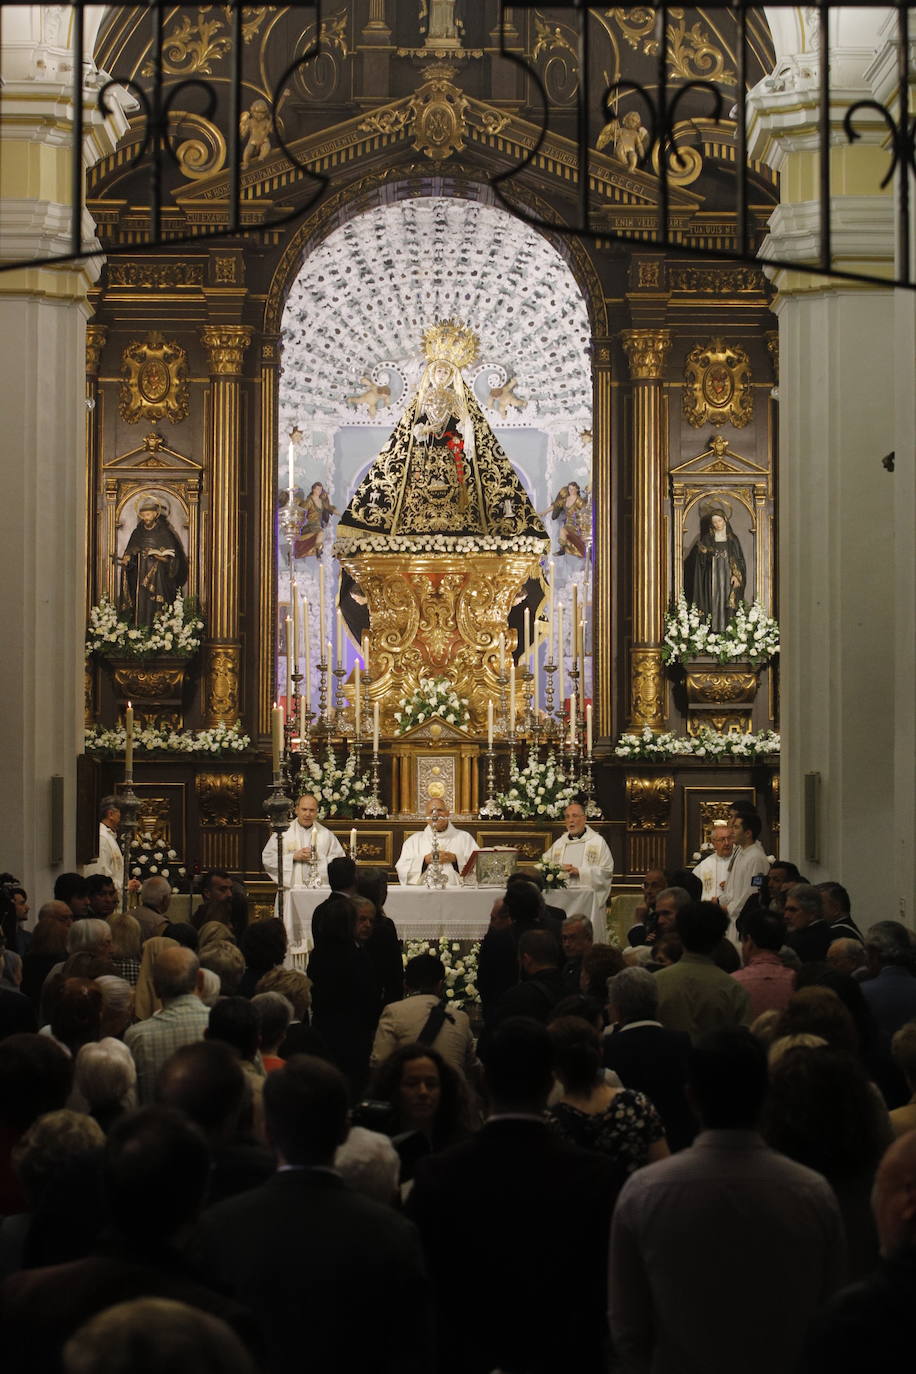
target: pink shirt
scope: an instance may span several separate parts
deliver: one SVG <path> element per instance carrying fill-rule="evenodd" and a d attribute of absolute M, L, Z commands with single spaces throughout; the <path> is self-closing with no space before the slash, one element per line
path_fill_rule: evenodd
<path fill-rule="evenodd" d="M 749 996 L 753 1018 L 770 1009 L 784 1010 L 794 991 L 795 971 L 785 966 L 775 952 L 760 950 L 753 955 L 748 965 L 730 975 L 742 984 Z"/>

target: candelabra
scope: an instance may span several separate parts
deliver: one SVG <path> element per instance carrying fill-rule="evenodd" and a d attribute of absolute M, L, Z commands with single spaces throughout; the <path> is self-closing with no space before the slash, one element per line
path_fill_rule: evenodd
<path fill-rule="evenodd" d="M 321 660 L 318 665 L 319 683 L 319 689 L 318 712 L 315 722 L 316 732 L 330 734 L 331 726 L 328 711 L 328 674 L 330 665 L 325 660 L 322 652 Z"/>
<path fill-rule="evenodd" d="M 586 798 L 585 810 L 587 819 L 603 820 L 603 813 L 600 807 L 594 799 L 593 762 L 592 750 L 588 750 L 583 756 L 583 771 L 581 781 L 582 790 Z"/>
<path fill-rule="evenodd" d="M 371 819 L 382 819 L 388 817 L 388 809 L 381 800 L 379 794 L 379 782 L 380 762 L 378 750 L 373 747 L 371 770 L 372 768 L 371 783 L 371 794 L 364 807 L 364 817 Z"/>
<path fill-rule="evenodd" d="M 343 681 L 346 675 L 346 670 L 338 660 L 337 666 L 331 671 L 335 680 L 334 697 L 334 713 L 332 717 L 337 733 L 345 737 L 348 733 L 348 726 L 343 712 L 342 701 Z"/>
<path fill-rule="evenodd" d="M 292 808 L 292 801 L 285 791 L 283 780 L 282 771 L 278 769 L 273 774 L 272 784 L 264 803 L 263 808 L 268 817 L 277 848 L 277 909 L 279 917 L 283 919 L 285 914 L 284 891 L 284 873 L 283 836 L 288 825 L 289 815 Z"/>
<path fill-rule="evenodd" d="M 440 860 L 440 851 L 437 832 L 434 827 L 432 839 L 431 861 L 427 868 L 425 876 L 426 885 L 431 888 L 442 889 L 447 886 L 447 878 Z"/>
<path fill-rule="evenodd" d="M 118 805 L 121 815 L 119 830 L 119 839 L 123 862 L 123 871 L 121 901 L 122 911 L 127 912 L 128 895 L 130 878 L 130 864 L 132 841 L 138 827 L 138 821 L 141 802 L 133 790 L 133 771 L 125 773 L 124 788 L 118 795 Z"/>
<path fill-rule="evenodd" d="M 491 744 L 486 752 L 487 768 L 487 797 L 479 812 L 480 819 L 500 819 L 503 814 L 495 795 L 495 754 Z"/>

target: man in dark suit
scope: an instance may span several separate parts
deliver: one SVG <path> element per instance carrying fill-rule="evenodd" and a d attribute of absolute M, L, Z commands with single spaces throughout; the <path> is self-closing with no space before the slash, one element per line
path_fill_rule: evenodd
<path fill-rule="evenodd" d="M 662 1119 L 670 1150 L 674 1152 L 690 1146 L 699 1128 L 685 1092 L 690 1039 L 687 1034 L 666 1029 L 657 1019 L 658 991 L 654 976 L 645 969 L 629 967 L 616 974 L 608 983 L 610 1017 L 615 1030 L 603 1040 L 605 1066 L 615 1071 L 626 1088 L 642 1092 L 650 1099 Z"/>
<path fill-rule="evenodd" d="M 204 1199 L 210 1164 L 208 1148 L 201 1132 L 178 1112 L 162 1106 L 142 1108 L 114 1125 L 109 1135 L 103 1169 L 103 1183 L 112 1229 L 111 1235 L 84 1259 L 15 1274 L 0 1284 L 0 1317 L 5 1371 L 51 1374 L 60 1369 L 63 1344 L 90 1318 L 114 1304 L 142 1296 L 170 1298 L 227 1320 L 255 1355 L 259 1350 L 254 1323 L 246 1308 L 208 1288 L 191 1275 L 174 1241 L 195 1220 Z"/>
<path fill-rule="evenodd" d="M 279 1166 L 271 1180 L 208 1209 L 191 1241 L 190 1254 L 201 1275 L 225 1288 L 252 1308 L 261 1322 L 266 1350 L 263 1369 L 273 1374 L 303 1368 L 311 1374 L 336 1374 L 345 1369 L 363 1369 L 378 1374 L 427 1374 L 431 1361 L 429 1289 L 415 1228 L 389 1208 L 351 1191 L 333 1168 L 335 1152 L 348 1133 L 348 1095 L 346 1081 L 333 1065 L 303 1054 L 267 1077 L 264 1089 L 265 1126 Z"/>
<path fill-rule="evenodd" d="M 406 1209 L 419 1228 L 434 1285 L 439 1321 L 439 1374 L 488 1374 L 495 1369 L 543 1374 L 566 1370 L 595 1374 L 606 1369 L 605 1285 L 610 1213 L 622 1178 L 607 1157 L 573 1147 L 554 1134 L 543 1117 L 553 1080 L 551 1042 L 546 1026 L 518 1017 L 500 1024 L 490 1039 L 484 1068 L 492 1113 L 481 1131 L 467 1142 L 422 1160 Z"/>
<path fill-rule="evenodd" d="M 554 935 L 546 930 L 532 929 L 524 932 L 518 940 L 518 954 L 520 981 L 503 993 L 495 1007 L 489 1029 L 512 1017 L 525 1016 L 546 1023 L 554 1006 L 565 994 L 563 975 L 558 967 L 559 951 Z"/>

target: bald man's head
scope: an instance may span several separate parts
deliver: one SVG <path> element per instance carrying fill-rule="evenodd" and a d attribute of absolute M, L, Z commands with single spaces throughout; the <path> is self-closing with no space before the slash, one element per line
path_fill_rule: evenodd
<path fill-rule="evenodd" d="M 882 1255 L 887 1259 L 916 1244 L 916 1131 L 909 1131 L 893 1143 L 886 1152 L 877 1171 L 872 1197 L 872 1202 Z"/>
<path fill-rule="evenodd" d="M 197 989 L 200 966 L 196 954 L 187 947 L 175 945 L 162 950 L 154 961 L 152 974 L 154 988 L 157 995 L 164 1004 L 181 996 L 194 993 Z"/>
<path fill-rule="evenodd" d="M 70 907 L 65 902 L 58 900 L 52 900 L 43 904 L 38 912 L 37 919 L 40 920 L 50 918 L 67 925 L 71 924 L 73 920 L 73 914 Z"/>

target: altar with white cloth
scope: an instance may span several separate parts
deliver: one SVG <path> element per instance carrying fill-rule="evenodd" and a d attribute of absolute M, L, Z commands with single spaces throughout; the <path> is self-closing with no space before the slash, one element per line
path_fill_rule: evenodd
<path fill-rule="evenodd" d="M 493 904 L 504 888 L 500 886 L 433 889 L 423 886 L 391 885 L 388 891 L 384 912 L 395 922 L 401 940 L 448 938 L 458 940 L 481 940 L 486 933 Z M 286 891 L 284 916 L 289 945 L 289 956 L 301 956 L 311 949 L 311 918 L 315 907 L 331 895 L 328 887 L 298 888 Z M 591 919 L 596 941 L 604 941 L 607 935 L 605 910 L 596 909 L 596 894 L 589 888 L 570 887 L 549 891 L 546 895 L 549 904 L 564 908 L 567 916 L 584 915 Z"/>

